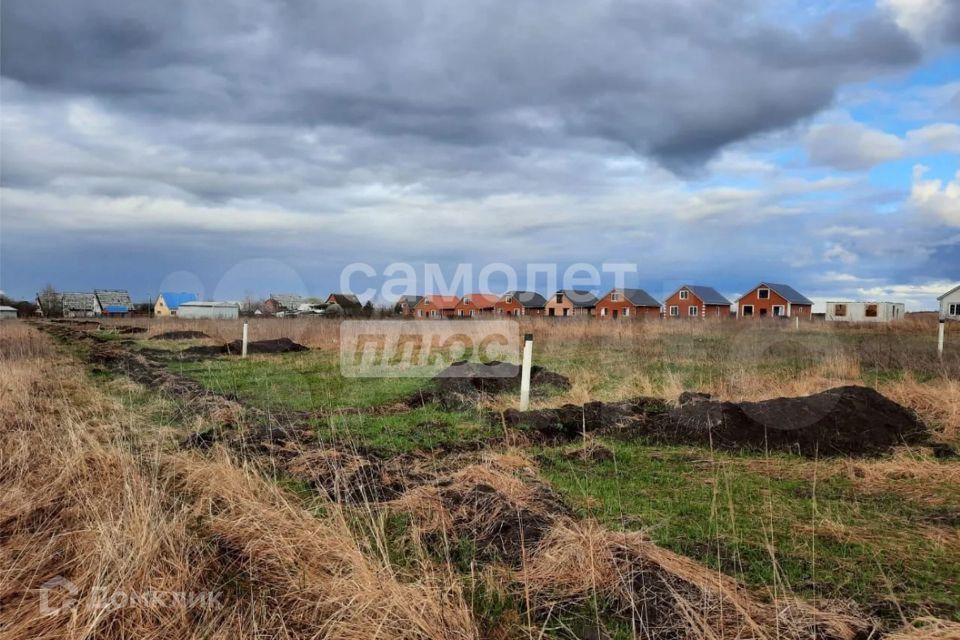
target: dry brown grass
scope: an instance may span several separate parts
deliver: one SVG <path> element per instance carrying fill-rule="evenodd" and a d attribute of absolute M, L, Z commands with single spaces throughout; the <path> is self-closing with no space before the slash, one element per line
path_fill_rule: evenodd
<path fill-rule="evenodd" d="M 400 575 L 374 547 L 352 534 L 342 511 L 331 504 L 322 518 L 303 511 L 295 500 L 258 475 L 235 465 L 225 456 L 209 458 L 135 450 L 117 425 L 118 405 L 84 383 L 83 371 L 63 359 L 4 358 L 0 387 L 0 623 L 4 638 L 263 638 L 305 637 L 352 638 L 475 638 L 473 618 L 462 598 L 457 580 L 425 560 L 410 574 Z M 159 594 L 216 592 L 215 606 L 189 606 L 171 601 L 107 608 L 95 607 L 96 594 Z M 38 588 L 58 575 L 75 584 L 79 600 L 71 613 L 42 615 Z"/>

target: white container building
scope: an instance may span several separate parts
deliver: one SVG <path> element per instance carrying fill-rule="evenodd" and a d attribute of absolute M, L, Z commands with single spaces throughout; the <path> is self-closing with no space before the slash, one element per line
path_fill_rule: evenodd
<path fill-rule="evenodd" d="M 234 302 L 196 301 L 179 304 L 177 312 L 177 317 L 181 319 L 237 319 L 239 316 L 239 304 Z"/>
<path fill-rule="evenodd" d="M 8 306 L 0 306 L 0 320 L 16 319 L 18 317 L 18 313 L 16 308 Z"/>
<path fill-rule="evenodd" d="M 827 301 L 825 320 L 836 322 L 887 322 L 902 319 L 905 313 L 905 303 L 891 302 L 832 301 Z"/>

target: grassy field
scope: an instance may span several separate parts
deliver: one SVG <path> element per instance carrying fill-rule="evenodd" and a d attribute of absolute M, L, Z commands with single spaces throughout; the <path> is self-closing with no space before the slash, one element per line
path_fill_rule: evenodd
<path fill-rule="evenodd" d="M 579 457 L 583 441 L 548 447 L 508 433 L 494 416 L 517 403 L 512 394 L 491 398 L 454 411 L 434 401 L 410 405 L 409 398 L 434 389 L 430 380 L 411 378 L 346 378 L 340 374 L 335 323 L 262 321 L 254 326 L 253 339 L 285 335 L 313 347 L 304 353 L 183 360 L 175 354 L 185 347 L 230 338 L 236 329 L 233 323 L 203 324 L 212 341 L 155 341 L 148 337 L 189 323 L 151 323 L 145 335 L 125 336 L 99 330 L 100 337 L 131 351 L 162 350 L 165 368 L 261 412 L 257 420 L 280 424 L 292 415 L 326 446 L 389 460 L 412 456 L 453 476 L 436 486 L 443 488 L 480 463 L 493 476 L 509 466 L 509 476 L 544 482 L 561 496 L 579 522 L 598 522 L 608 531 L 639 532 L 654 543 L 732 578 L 765 603 L 798 596 L 829 611 L 853 611 L 890 629 L 922 616 L 960 620 L 960 461 L 935 458 L 928 448 L 905 448 L 880 459 L 827 458 L 815 460 L 780 454 L 724 453 L 705 448 L 596 437 L 585 444 L 609 452 L 600 459 Z M 723 399 L 746 400 L 806 394 L 845 384 L 868 384 L 915 411 L 944 443 L 960 446 L 960 333 L 952 326 L 944 359 L 937 358 L 928 326 L 916 323 L 877 328 L 710 323 L 591 324 L 536 321 L 523 325 L 536 336 L 535 362 L 571 378 L 571 389 L 534 396 L 534 408 L 650 395 L 672 402 L 684 390 L 705 391 Z M 363 548 L 400 571 L 432 562 L 453 572 L 457 603 L 481 637 L 589 637 L 578 625 L 592 618 L 616 637 L 644 636 L 611 605 L 615 596 L 591 586 L 592 595 L 545 614 L 526 578 L 482 559 L 475 545 L 462 540 L 442 554 L 411 541 L 413 521 L 383 514 L 367 504 L 358 516 L 338 510 L 353 533 L 373 542 Z M 128 382 L 122 375 L 94 367 L 86 382 L 137 419 L 136 431 L 184 434 L 211 422 L 207 416 L 183 422 L 183 400 Z M 267 478 L 318 514 L 332 513 L 312 487 L 281 473 Z M 452 451 L 477 448 L 479 458 L 459 459 Z M 504 493 L 526 494 L 520 485 Z"/>

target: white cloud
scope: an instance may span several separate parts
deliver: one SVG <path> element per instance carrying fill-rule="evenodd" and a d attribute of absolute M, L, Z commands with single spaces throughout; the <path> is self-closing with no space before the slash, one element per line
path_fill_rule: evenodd
<path fill-rule="evenodd" d="M 949 8 L 949 3 L 957 0 L 880 0 L 879 5 L 891 13 L 899 27 L 910 33 L 918 42 L 923 42 L 932 31 L 939 26 L 940 21 L 945 17 Z"/>
<path fill-rule="evenodd" d="M 907 132 L 907 140 L 918 155 L 926 153 L 960 153 L 960 125 L 952 123 L 936 123 Z"/>
<path fill-rule="evenodd" d="M 858 122 L 851 121 L 847 122 L 814 125 L 807 133 L 805 143 L 808 155 L 814 163 L 833 167 L 843 170 L 859 170 L 869 168 L 877 164 L 902 157 L 906 151 L 906 144 L 902 139 L 895 135 L 871 128 Z"/>
<path fill-rule="evenodd" d="M 952 226 L 960 227 L 960 169 L 955 175 L 954 179 L 946 183 L 938 179 L 923 179 L 929 168 L 922 165 L 915 165 L 913 169 L 913 181 L 911 190 L 910 203 L 912 207 L 923 215 L 936 221 Z"/>
<path fill-rule="evenodd" d="M 823 259 L 828 262 L 840 262 L 844 264 L 852 264 L 858 261 L 858 256 L 848 249 L 837 243 L 831 243 L 823 254 Z"/>

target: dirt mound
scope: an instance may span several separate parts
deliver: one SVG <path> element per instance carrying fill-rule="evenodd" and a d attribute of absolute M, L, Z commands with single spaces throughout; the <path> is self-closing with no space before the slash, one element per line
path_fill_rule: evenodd
<path fill-rule="evenodd" d="M 590 402 L 583 405 L 566 404 L 557 408 L 522 412 L 514 409 L 509 409 L 503 413 L 503 419 L 508 426 L 525 429 L 536 435 L 538 439 L 553 442 L 562 442 L 580 437 L 583 433 L 608 428 L 639 428 L 646 424 L 656 416 L 666 415 L 669 410 L 669 405 L 663 401 L 655 398 L 640 397 L 632 400 L 607 403 L 599 401 Z"/>
<path fill-rule="evenodd" d="M 308 348 L 287 338 L 276 339 L 248 342 L 247 349 L 247 354 L 272 354 L 307 351 Z M 242 355 L 242 340 L 236 340 L 224 345 L 217 345 L 209 346 L 203 345 L 187 348 L 182 353 L 189 356 L 206 356 L 210 357 L 220 355 Z"/>
<path fill-rule="evenodd" d="M 456 410 L 471 406 L 477 402 L 505 392 L 519 392 L 521 380 L 521 366 L 495 361 L 490 363 L 457 362 L 435 376 L 432 380 L 437 390 L 431 392 L 419 392 L 410 399 L 409 405 L 418 406 L 435 399 L 447 409 Z M 543 391 L 549 388 L 565 390 L 571 387 L 569 379 L 562 375 L 534 365 L 531 369 L 531 392 Z"/>
<path fill-rule="evenodd" d="M 608 462 L 614 460 L 614 453 L 610 448 L 597 442 L 588 442 L 584 445 L 563 453 L 563 457 L 568 460 L 582 462 Z"/>
<path fill-rule="evenodd" d="M 753 448 L 795 452 L 806 456 L 827 455 L 877 455 L 903 444 L 918 444 L 926 441 L 929 433 L 912 412 L 870 388 L 859 386 L 843 386 L 805 397 L 778 398 L 764 401 L 736 403 L 714 401 L 707 398 L 696 398 L 679 405 L 669 416 L 668 429 L 673 429 L 676 439 L 699 443 L 712 442 L 715 447 L 726 449 Z"/>
<path fill-rule="evenodd" d="M 436 483 L 412 489 L 390 504 L 392 510 L 410 515 L 421 535 L 428 544 L 439 548 L 453 542 L 468 542 L 475 545 L 480 556 L 489 560 L 498 560 L 517 566 L 529 555 L 560 517 L 570 517 L 571 511 L 549 487 L 533 478 L 489 463 L 471 465 Z"/>
<path fill-rule="evenodd" d="M 158 334 L 149 338 L 152 340 L 182 340 L 205 339 L 211 338 L 210 336 L 202 331 L 192 330 L 183 330 L 181 331 L 170 331 Z"/>
<path fill-rule="evenodd" d="M 924 444 L 930 433 L 912 412 L 868 387 L 844 386 L 808 396 L 739 403 L 714 401 L 707 394 L 683 393 L 677 407 L 668 410 L 662 401 L 646 398 L 612 403 L 592 402 L 582 406 L 566 405 L 556 409 L 522 412 L 509 409 L 502 416 L 509 426 L 524 427 L 548 441 L 571 440 L 587 432 L 600 430 L 630 435 L 644 435 L 664 442 L 703 445 L 729 450 L 747 449 L 792 452 L 807 456 L 854 455 L 879 455 L 903 444 Z"/>

